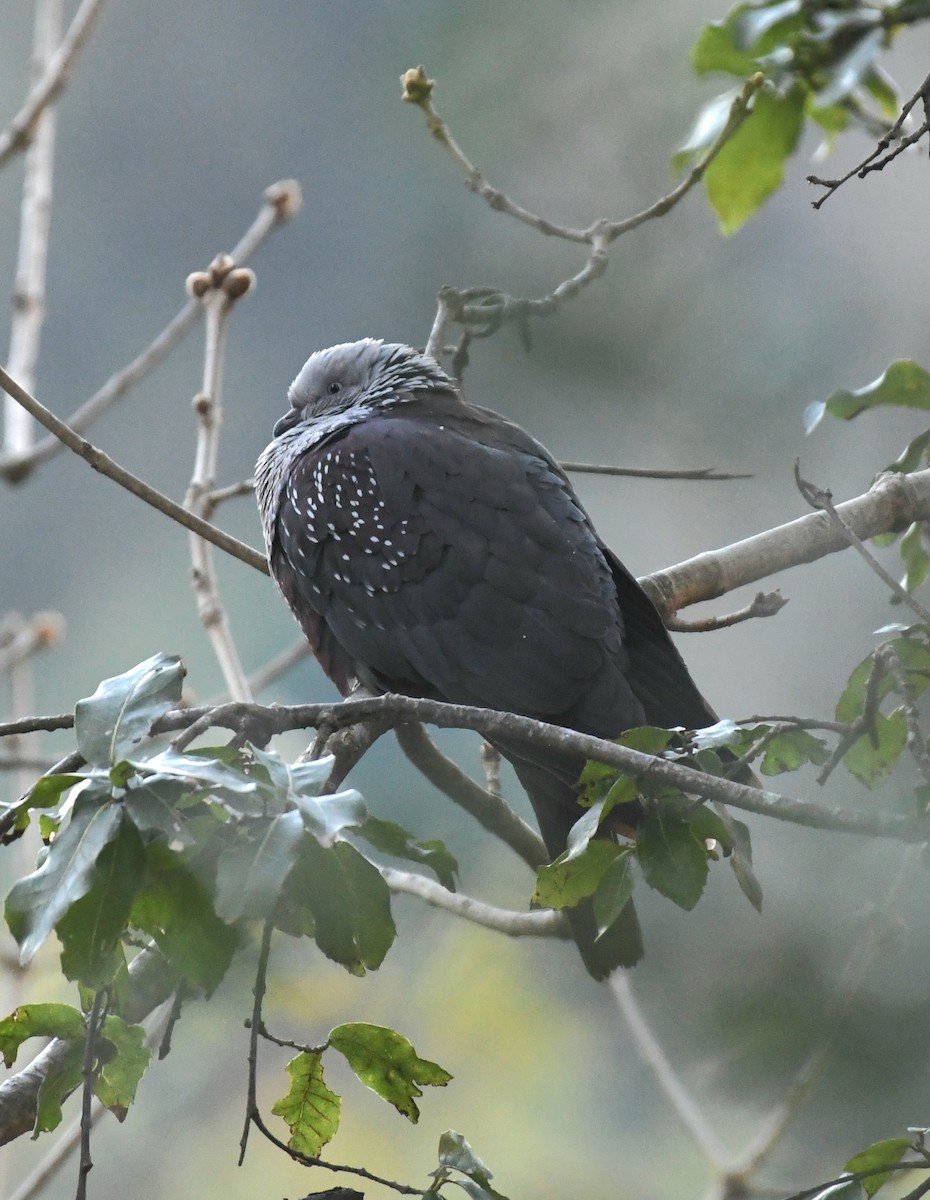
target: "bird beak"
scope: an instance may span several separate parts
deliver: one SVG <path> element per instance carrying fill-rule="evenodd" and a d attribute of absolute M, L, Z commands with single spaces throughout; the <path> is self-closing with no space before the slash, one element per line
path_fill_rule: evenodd
<path fill-rule="evenodd" d="M 273 437 L 277 438 L 297 425 L 301 418 L 302 410 L 292 406 L 275 424 L 273 428 Z"/>

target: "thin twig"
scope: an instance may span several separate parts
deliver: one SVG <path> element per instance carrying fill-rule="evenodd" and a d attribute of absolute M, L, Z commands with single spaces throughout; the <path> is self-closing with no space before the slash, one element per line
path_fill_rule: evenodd
<path fill-rule="evenodd" d="M 99 990 L 95 993 L 87 1021 L 82 1077 L 82 1099 L 80 1157 L 76 1200 L 86 1200 L 87 1190 L 87 1177 L 93 1166 L 90 1150 L 90 1137 L 92 1126 L 92 1105 L 96 1068 L 96 1044 L 106 996 L 105 990 Z"/>
<path fill-rule="evenodd" d="M 253 990 L 253 1008 L 249 1028 L 248 1078 L 247 1083 L 246 1113 L 240 1143 L 239 1166 L 244 1162 L 251 1125 L 259 1113 L 257 1102 L 258 1042 L 262 1025 L 262 1006 L 266 988 L 268 966 L 273 928 L 272 922 L 268 919 L 264 924 Z"/>
<path fill-rule="evenodd" d="M 56 119 L 54 107 L 49 105 L 42 110 L 35 124 L 33 138 L 26 155 L 21 206 L 20 235 L 13 299 L 13 312 L 7 370 L 28 388 L 34 387 L 41 332 L 45 315 L 45 286 L 49 226 L 51 209 Z M 37 86 L 48 67 L 61 37 L 61 0 L 40 0 L 36 4 L 31 86 Z M 9 397 L 5 397 L 4 409 L 3 448 L 6 453 L 19 454 L 28 452 L 32 442 L 33 424 L 27 413 Z"/>
<path fill-rule="evenodd" d="M 104 0 L 83 0 L 62 42 L 50 59 L 41 77 L 32 87 L 23 106 L 0 134 L 0 169 L 16 153 L 25 149 L 31 141 L 36 124 L 45 109 L 60 93 L 66 84 L 77 57 L 89 38 L 94 22 L 104 7 Z"/>
<path fill-rule="evenodd" d="M 71 450 L 86 461 L 97 471 L 118 484 L 160 512 L 252 567 L 268 574 L 268 566 L 264 555 L 186 510 L 181 506 L 125 469 L 102 451 L 80 436 L 32 396 L 0 367 L 0 386 Z"/>
<path fill-rule="evenodd" d="M 677 1116 L 716 1173 L 720 1175 L 728 1174 L 731 1157 L 719 1141 L 714 1131 L 674 1070 L 647 1022 L 633 993 L 627 973 L 615 970 L 608 978 L 607 982 L 628 1027 L 640 1056 L 652 1071 L 663 1093 Z"/>
<path fill-rule="evenodd" d="M 229 317 L 236 301 L 250 290 L 255 278 L 248 269 L 235 267 L 231 258 L 219 256 L 208 271 L 190 277 L 189 284 L 206 308 L 206 338 L 202 393 L 196 397 L 194 405 L 198 420 L 198 432 L 193 472 L 183 507 L 207 521 L 213 507 L 210 497 L 215 486 L 220 430 L 222 423 L 222 383 L 226 336 Z M 231 697 L 240 701 L 252 700 L 251 692 L 220 596 L 218 579 L 211 544 L 192 532 L 190 539 L 193 579 L 199 617 L 206 630 Z M 196 280 L 204 285 L 198 293 Z"/>
<path fill-rule="evenodd" d="M 868 550 L 861 539 L 847 523 L 833 504 L 831 491 L 819 488 L 800 477 L 799 460 L 796 460 L 794 470 L 795 479 L 799 490 L 807 502 L 814 508 L 824 512 L 852 546 L 900 601 L 905 604 L 925 623 L 930 624 L 930 612 L 889 573 Z"/>
<path fill-rule="evenodd" d="M 436 787 L 467 812 L 485 828 L 500 838 L 534 870 L 549 860 L 540 835 L 508 806 L 501 796 L 482 788 L 464 771 L 438 748 L 420 723 L 404 723 L 395 726 L 395 737 L 408 760 Z"/>
<path fill-rule="evenodd" d="M 67 419 L 66 423 L 76 434 L 85 431 L 98 417 L 126 395 L 133 387 L 163 360 L 195 325 L 202 314 L 202 307 L 196 299 L 190 299 L 169 323 L 136 358 L 106 381 L 98 391 L 78 407 Z M 249 228 L 229 254 L 237 264 L 246 263 L 272 231 L 299 211 L 301 204 L 300 187 L 294 180 L 284 180 L 271 185 L 264 193 L 262 206 Z M 0 475 L 12 482 L 18 482 L 60 452 L 64 443 L 54 434 L 39 442 L 25 455 L 0 455 Z"/>
<path fill-rule="evenodd" d="M 552 937 L 567 938 L 571 936 L 567 921 L 562 914 L 553 910 L 522 912 L 498 908 L 461 893 L 449 891 L 439 883 L 427 877 L 386 867 L 378 867 L 391 891 L 416 896 L 431 906 L 453 914 L 466 921 L 510 936 Z"/>
<path fill-rule="evenodd" d="M 843 176 L 837 179 L 829 180 L 813 175 L 807 177 L 807 182 L 827 189 L 824 195 L 811 203 L 816 211 L 844 184 L 855 176 L 863 178 L 872 171 L 880 171 L 902 151 L 918 141 L 930 128 L 930 121 L 925 121 L 918 130 L 902 139 L 900 145 L 890 154 L 886 154 L 892 144 L 900 138 L 905 121 L 918 101 L 923 101 L 925 106 L 930 92 L 930 75 L 928 75 L 918 89 L 904 105 L 897 119 L 871 152 Z"/>
<path fill-rule="evenodd" d="M 862 937 L 855 940 L 834 991 L 822 1014 L 821 1021 L 823 1032 L 819 1044 L 815 1046 L 798 1072 L 784 1100 L 770 1118 L 768 1127 L 745 1149 L 740 1166 L 734 1171 L 746 1184 L 778 1145 L 790 1125 L 797 1116 L 813 1089 L 837 1040 L 841 1027 L 862 987 L 888 926 L 881 919 L 890 913 L 902 888 L 907 871 L 914 866 L 918 853 L 915 847 L 910 847 L 905 853 L 884 898 L 869 918 L 870 924 Z"/>
<path fill-rule="evenodd" d="M 716 468 L 686 469 L 679 470 L 665 469 L 627 468 L 618 466 L 562 461 L 558 465 L 568 473 L 584 473 L 623 477 L 708 482 L 739 480 L 752 478 L 752 474 L 742 473 L 720 472 Z"/>
<path fill-rule="evenodd" d="M 495 331 L 505 320 L 525 324 L 528 318 L 549 316 L 605 272 L 608 259 L 607 248 L 615 239 L 649 220 L 666 215 L 703 177 L 710 164 L 750 114 L 752 98 L 765 82 L 761 72 L 752 75 L 734 101 L 719 136 L 674 189 L 643 211 L 618 221 L 597 220 L 586 228 L 574 228 L 551 221 L 519 205 L 501 191 L 492 187 L 460 147 L 434 105 L 432 95 L 435 84 L 421 67 L 408 70 L 401 77 L 404 100 L 420 107 L 426 116 L 429 132 L 443 145 L 464 175 L 467 185 L 492 207 L 543 234 L 590 247 L 588 257 L 581 269 L 544 296 L 533 299 L 511 297 L 495 289 L 479 288 L 460 292 L 448 286 L 440 290 L 437 299 L 437 311 L 427 344 L 427 353 L 439 359 L 444 348 L 449 327 L 454 323 L 478 329 L 481 337 Z"/>
<path fill-rule="evenodd" d="M 777 591 L 769 593 L 758 592 L 748 606 L 729 614 L 717 617 L 713 616 L 691 621 L 684 620 L 676 616 L 668 616 L 664 618 L 666 626 L 674 632 L 706 632 L 727 628 L 752 619 L 773 617 L 789 602 Z"/>

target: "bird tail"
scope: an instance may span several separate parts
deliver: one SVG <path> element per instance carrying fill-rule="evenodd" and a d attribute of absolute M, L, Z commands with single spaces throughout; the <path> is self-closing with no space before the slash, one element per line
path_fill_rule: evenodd
<path fill-rule="evenodd" d="M 602 980 L 618 967 L 631 967 L 640 960 L 644 952 L 641 932 L 633 901 L 629 900 L 619 915 L 605 931 L 599 932 L 591 900 L 587 900 L 565 910 L 576 943 L 586 968 L 593 979 Z M 581 813 L 576 789 L 568 781 L 552 771 L 514 756 L 508 756 L 521 783 L 528 793 L 551 861 L 565 850 L 569 831 Z"/>

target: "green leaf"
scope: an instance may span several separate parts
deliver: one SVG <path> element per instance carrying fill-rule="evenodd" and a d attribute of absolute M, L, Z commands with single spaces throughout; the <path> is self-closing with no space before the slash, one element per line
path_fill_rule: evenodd
<path fill-rule="evenodd" d="M 329 795 L 317 797 L 294 793 L 293 799 L 304 819 L 305 827 L 323 844 L 333 845 L 339 834 L 347 829 L 359 829 L 366 821 L 368 815 L 362 796 L 353 788 Z"/>
<path fill-rule="evenodd" d="M 377 969 L 393 939 L 394 930 L 385 883 L 375 881 L 372 873 L 377 870 L 345 842 L 332 847 L 323 846 L 310 835 L 301 842 L 300 853 L 284 887 L 275 920 L 276 927 L 295 936 L 312 935 L 322 952 L 354 974 L 361 975 L 368 969 Z"/>
<path fill-rule="evenodd" d="M 700 111 L 684 143 L 680 146 L 671 159 L 671 167 L 674 173 L 681 171 L 714 143 L 723 130 L 729 118 L 734 101 L 741 95 L 741 89 L 735 88 L 720 94 L 707 103 Z"/>
<path fill-rule="evenodd" d="M 633 868 L 634 856 L 630 848 L 625 848 L 609 863 L 597 886 L 593 900 L 593 908 L 599 934 L 605 932 L 621 915 L 632 895 L 635 880 Z"/>
<path fill-rule="evenodd" d="M 755 69 L 755 61 L 752 55 L 743 47 L 738 46 L 735 41 L 733 13 L 726 20 L 713 22 L 703 27 L 691 52 L 692 65 L 698 74 L 705 74 L 713 72 L 723 72 L 742 77 L 750 75 Z M 740 6 L 743 10 L 747 6 Z"/>
<path fill-rule="evenodd" d="M 863 1200 L 863 1193 L 861 1185 L 855 1180 L 837 1182 L 812 1196 L 809 1200 Z"/>
<path fill-rule="evenodd" d="M 844 420 L 850 420 L 869 410 L 883 406 L 930 410 L 930 373 L 911 360 L 898 360 L 891 364 L 881 376 L 862 388 L 852 391 L 840 390 L 833 393 L 826 401 L 810 405 L 805 414 L 805 427 L 808 434 L 817 426 L 825 414 Z"/>
<path fill-rule="evenodd" d="M 905 575 L 901 582 L 906 591 L 912 592 L 924 582 L 930 573 L 930 558 L 925 545 L 923 522 L 914 522 L 902 537 L 900 543 L 900 554 L 905 566 Z"/>
<path fill-rule="evenodd" d="M 74 902 L 55 927 L 62 946 L 61 966 L 65 976 L 95 990 L 108 986 L 114 979 L 124 961 L 120 941 L 126 930 L 133 902 L 143 881 L 146 857 L 145 848 L 141 836 L 129 819 L 124 817 L 111 841 L 104 846 L 97 858 L 92 886 L 86 894 Z"/>
<path fill-rule="evenodd" d="M 877 55 L 884 45 L 885 33 L 881 27 L 870 30 L 856 40 L 848 52 L 830 68 L 830 81 L 817 93 L 817 103 L 823 107 L 827 107 L 839 101 L 846 99 L 853 90 L 860 85 L 871 70 Z"/>
<path fill-rule="evenodd" d="M 129 1025 L 118 1016 L 111 1014 L 105 1018 L 98 1037 L 97 1056 L 101 1066 L 94 1085 L 94 1092 L 103 1104 L 121 1120 L 125 1118 L 128 1108 L 134 1101 L 137 1087 L 151 1059 L 151 1052 L 145 1045 L 145 1030 L 139 1025 Z"/>
<path fill-rule="evenodd" d="M 766 3 L 759 7 L 749 7 L 738 13 L 732 21 L 736 44 L 748 47 L 754 46 L 762 37 L 776 26 L 789 18 L 796 17 L 802 10 L 804 0 L 782 0 L 777 3 Z M 798 27 L 796 22 L 791 22 L 782 35 L 786 32 L 788 27 L 792 30 Z M 767 43 L 764 53 L 770 49 L 771 45 Z"/>
<path fill-rule="evenodd" d="M 871 1175 L 861 1181 L 862 1187 L 870 1199 L 890 1177 L 892 1168 L 897 1165 L 912 1143 L 908 1137 L 897 1137 L 878 1141 L 849 1159 L 845 1166 L 845 1170 L 854 1173 L 874 1171 L 880 1168 L 890 1168 L 877 1174 Z"/>
<path fill-rule="evenodd" d="M 132 752 L 144 739 L 155 720 L 180 702 L 185 669 L 178 657 L 158 654 L 139 664 L 124 674 L 102 681 L 92 697 L 78 702 L 75 709 L 75 731 L 78 749 L 86 761 L 96 766 L 110 767 L 121 759 L 131 757 Z"/>
<path fill-rule="evenodd" d="M 901 106 L 896 89 L 892 81 L 876 66 L 867 73 L 862 84 L 877 103 L 883 116 L 892 121 L 897 117 Z"/>
<path fill-rule="evenodd" d="M 248 837 L 242 830 L 234 845 L 223 851 L 218 860 L 216 882 L 216 913 L 225 921 L 232 922 L 242 916 L 264 918 L 271 914 L 287 877 L 298 858 L 302 841 L 308 837 L 301 813 L 295 809 L 276 817 L 265 825 L 257 838 Z"/>
<path fill-rule="evenodd" d="M 0 1021 L 0 1052 L 7 1068 L 12 1066 L 24 1041 L 32 1037 L 57 1038 L 83 1041 L 86 1027 L 83 1014 L 73 1006 L 54 1003 L 37 1003 L 18 1006 L 8 1017 Z"/>
<path fill-rule="evenodd" d="M 366 968 L 373 970 L 379 967 L 395 939 L 396 930 L 391 911 L 391 894 L 387 884 L 377 867 L 346 841 L 335 844 L 334 852 L 341 866 L 346 883 L 352 897 L 352 910 L 356 926 L 355 939 L 361 961 Z"/>
<path fill-rule="evenodd" d="M 880 712 L 875 714 L 875 725 L 876 741 L 868 733 L 857 739 L 843 757 L 846 768 L 867 787 L 875 788 L 884 780 L 896 764 L 906 746 L 907 728 L 904 710 L 899 707 L 887 717 Z"/>
<path fill-rule="evenodd" d="M 25 964 L 31 961 L 41 944 L 74 903 L 88 893 L 93 883 L 97 859 L 104 847 L 116 837 L 121 827 L 123 816 L 120 806 L 110 803 L 106 797 L 87 797 L 83 795 L 77 801 L 70 821 L 54 840 L 42 865 L 33 873 L 16 882 L 7 897 L 5 909 L 7 924 L 20 946 L 20 961 Z"/>
<path fill-rule="evenodd" d="M 687 819 L 672 811 L 670 806 L 656 806 L 647 812 L 637 828 L 636 852 L 647 883 L 685 910 L 692 909 L 702 894 L 708 874 L 707 857 L 704 848 L 695 836 Z"/>
<path fill-rule="evenodd" d="M 149 778 L 170 777 L 186 783 L 188 792 L 208 791 L 224 801 L 233 812 L 249 815 L 265 815 L 268 809 L 268 798 L 262 792 L 257 781 L 246 773 L 237 762 L 231 762 L 219 757 L 190 753 L 181 753 L 168 749 L 150 757 L 142 764 L 150 774 Z"/>
<path fill-rule="evenodd" d="M 760 768 L 762 775 L 770 776 L 799 770 L 805 764 L 823 765 L 829 759 L 829 751 L 825 742 L 802 729 L 791 729 L 779 734 L 766 744 Z"/>
<path fill-rule="evenodd" d="M 419 1111 L 415 1101 L 423 1094 L 421 1086 L 445 1086 L 453 1077 L 436 1063 L 419 1057 L 411 1043 L 403 1036 L 386 1027 L 357 1022 L 339 1025 L 329 1035 L 329 1045 L 344 1055 L 354 1073 L 368 1087 L 391 1104 L 414 1124 L 418 1121 Z"/>
<path fill-rule="evenodd" d="M 707 168 L 705 180 L 709 200 L 717 215 L 722 231 L 727 234 L 737 231 L 742 225 L 781 184 L 784 172 L 784 161 L 795 149 L 803 123 L 805 88 L 796 85 L 785 97 L 766 90 L 756 94 L 750 115 Z"/>
<path fill-rule="evenodd" d="M 123 799 L 124 809 L 137 829 L 145 833 L 155 833 L 163 835 L 169 842 L 185 846 L 193 845 L 194 838 L 186 826 L 178 806 L 190 790 L 186 782 L 162 773 L 155 773 L 150 775 L 136 777 L 132 787 L 128 789 Z"/>
<path fill-rule="evenodd" d="M 52 807 L 58 803 L 63 793 L 78 783 L 84 782 L 86 777 L 78 774 L 63 774 L 59 775 L 49 775 L 40 777 L 29 794 L 24 805 L 30 808 L 47 808 Z"/>
<path fill-rule="evenodd" d="M 492 1173 L 477 1156 L 463 1136 L 451 1130 L 441 1134 L 439 1145 L 439 1167 L 431 1174 L 435 1182 L 435 1188 L 424 1194 L 423 1198 L 440 1195 L 440 1187 L 451 1180 L 475 1200 L 508 1200 L 491 1186 Z M 452 1171 L 465 1175 L 467 1180 L 451 1179 Z"/>
<path fill-rule="evenodd" d="M 909 473 L 916 470 L 927 462 L 928 450 L 930 446 L 930 429 L 924 431 L 911 440 L 896 460 L 887 466 L 886 470 L 902 473 Z M 896 537 L 897 533 L 890 533 L 883 535 L 878 535 L 872 540 L 877 544 L 881 544 L 878 539 L 883 537 L 888 539 L 885 544 L 890 544 Z"/>
<path fill-rule="evenodd" d="M 731 816 L 727 811 L 723 810 L 724 818 L 733 839 L 733 848 L 729 860 L 740 889 L 756 910 L 761 912 L 763 904 L 763 894 L 761 885 L 753 869 L 750 831 L 744 823 Z"/>
<path fill-rule="evenodd" d="M 319 1053 L 302 1052 L 289 1062 L 286 1068 L 291 1080 L 289 1093 L 273 1105 L 272 1113 L 283 1118 L 292 1132 L 287 1145 L 299 1153 L 315 1159 L 338 1130 L 341 1102 L 340 1096 L 329 1089 L 324 1082 L 322 1061 Z"/>
<path fill-rule="evenodd" d="M 596 892 L 611 865 L 624 851 L 612 842 L 601 839 L 592 839 L 581 853 L 570 857 L 568 850 L 551 863 L 538 870 L 534 904 L 555 909 L 573 906 Z"/>
<path fill-rule="evenodd" d="M 84 1053 L 84 1038 L 83 1033 L 80 1039 L 70 1042 L 64 1055 L 51 1064 L 43 1079 L 38 1092 L 33 1138 L 44 1132 L 53 1131 L 62 1121 L 62 1102 L 78 1088 L 82 1081 Z"/>
<path fill-rule="evenodd" d="M 450 891 L 455 891 L 455 877 L 459 872 L 458 862 L 440 840 L 416 841 L 410 833 L 397 823 L 369 816 L 358 829 L 359 835 L 375 848 L 394 857 L 418 863 L 430 869 L 442 885 Z"/>
<path fill-rule="evenodd" d="M 217 917 L 205 887 L 192 873 L 181 857 L 161 841 L 154 841 L 147 846 L 148 866 L 143 887 L 136 897 L 130 918 L 132 925 L 148 933 L 171 964 L 180 974 L 209 994 L 213 991 L 225 975 L 238 943 L 237 933 Z"/>

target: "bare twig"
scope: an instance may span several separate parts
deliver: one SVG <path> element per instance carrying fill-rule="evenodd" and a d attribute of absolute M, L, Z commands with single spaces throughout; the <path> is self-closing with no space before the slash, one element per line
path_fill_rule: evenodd
<path fill-rule="evenodd" d="M 194 405 L 198 420 L 198 433 L 194 467 L 184 506 L 190 512 L 208 520 L 213 506 L 211 497 L 215 484 L 220 430 L 222 422 L 222 380 L 226 333 L 229 316 L 236 301 L 250 290 L 255 278 L 248 269 L 235 267 L 231 258 L 221 256 L 214 260 L 209 271 L 192 275 L 188 281 L 189 288 L 206 307 L 206 342 L 202 393 L 195 398 Z M 246 701 L 253 698 L 219 593 L 219 586 L 211 544 L 193 532 L 190 539 L 193 578 L 199 616 L 208 634 L 231 697 L 235 700 Z"/>
<path fill-rule="evenodd" d="M 258 1043 L 262 1025 L 262 1006 L 267 984 L 267 973 L 273 927 L 271 921 L 266 921 L 263 929 L 253 989 L 253 1008 L 249 1028 L 248 1078 L 247 1083 L 246 1112 L 240 1143 L 239 1165 L 241 1166 L 245 1158 L 251 1126 L 259 1111 L 257 1101 Z"/>
<path fill-rule="evenodd" d="M 104 0 L 83 0 L 61 44 L 49 60 L 41 76 L 33 85 L 23 106 L 0 134 L 0 169 L 16 153 L 25 149 L 32 139 L 36 125 L 47 106 L 58 96 L 66 84 L 77 57 L 89 38 L 94 22 L 104 7 Z"/>
<path fill-rule="evenodd" d="M 395 736 L 405 755 L 431 783 L 466 811 L 485 828 L 491 831 L 508 845 L 534 870 L 549 860 L 539 834 L 525 822 L 497 795 L 480 787 L 473 779 L 439 749 L 420 723 L 404 723 L 395 726 Z"/>
<path fill-rule="evenodd" d="M 716 1173 L 722 1175 L 728 1174 L 731 1157 L 719 1141 L 714 1131 L 672 1067 L 660 1044 L 650 1028 L 634 996 L 627 972 L 613 971 L 607 981 L 610 989 L 632 1035 L 637 1051 L 652 1071 L 663 1093 L 677 1116 Z"/>
<path fill-rule="evenodd" d="M 705 632 L 727 628 L 751 619 L 771 617 L 777 614 L 789 601 L 777 591 L 769 593 L 758 592 L 748 606 L 729 614 L 718 617 L 712 616 L 697 620 L 687 621 L 675 616 L 665 617 L 665 623 L 670 630 L 677 632 Z"/>
<path fill-rule="evenodd" d="M 826 513 L 837 530 L 841 532 L 848 542 L 863 558 L 871 568 L 901 602 L 906 604 L 924 622 L 930 624 L 930 612 L 925 608 L 896 580 L 890 575 L 865 546 L 861 539 L 845 520 L 833 504 L 831 492 L 817 487 L 801 477 L 798 460 L 796 460 L 794 470 L 795 480 L 801 494 L 811 506 Z"/>
<path fill-rule="evenodd" d="M 196 299 L 191 299 L 145 349 L 131 362 L 111 377 L 99 390 L 72 413 L 66 423 L 76 434 L 85 431 L 94 420 L 120 400 L 159 363 L 164 359 L 194 326 L 201 316 L 202 307 Z M 272 185 L 265 191 L 262 205 L 252 224 L 230 253 L 230 257 L 237 263 L 245 263 L 275 228 L 298 212 L 301 204 L 300 187 L 294 180 L 284 180 Z M 0 455 L 0 476 L 17 483 L 58 453 L 64 444 L 52 430 L 53 436 L 46 437 L 24 455 Z"/>
<path fill-rule="evenodd" d="M 869 154 L 841 178 L 830 180 L 813 175 L 807 177 L 808 182 L 828 190 L 811 204 L 816 211 L 844 184 L 856 175 L 861 179 L 873 171 L 880 171 L 906 149 L 915 144 L 930 130 L 930 116 L 917 130 L 905 137 L 901 136 L 905 121 L 918 101 L 922 102 L 926 111 L 930 89 L 930 75 L 928 75 L 912 97 L 904 104 L 898 118 Z M 900 143 L 891 153 L 886 153 L 896 140 Z"/>
<path fill-rule="evenodd" d="M 170 518 L 247 564 L 267 574 L 268 568 L 264 555 L 191 513 L 156 489 L 145 483 L 79 435 L 32 396 L 0 367 L 0 387 L 31 413 L 37 420 L 65 445 L 99 472 Z"/>
<path fill-rule="evenodd" d="M 687 469 L 678 470 L 670 469 L 625 468 L 618 466 L 562 461 L 558 465 L 568 473 L 577 473 L 600 474 L 610 476 L 671 480 L 710 482 L 746 479 L 752 478 L 752 474 L 721 472 L 715 468 Z"/>
<path fill-rule="evenodd" d="M 523 912 L 500 909 L 461 893 L 452 893 L 437 882 L 424 876 L 380 866 L 380 871 L 391 891 L 416 896 L 431 906 L 441 909 L 471 923 L 511 936 L 553 937 L 566 938 L 571 936 L 567 921 L 561 913 L 551 910 Z"/>
<path fill-rule="evenodd" d="M 432 96 L 434 85 L 421 65 L 402 74 L 403 99 L 420 107 L 426 116 L 429 132 L 442 144 L 463 173 L 468 187 L 484 199 L 493 210 L 502 212 L 542 234 L 590 247 L 587 260 L 580 270 L 544 296 L 534 299 L 511 297 L 495 289 L 481 288 L 459 291 L 450 287 L 442 288 L 437 299 L 437 311 L 427 344 L 427 352 L 439 359 L 444 351 L 448 329 L 453 324 L 476 328 L 485 334 L 496 330 L 504 320 L 525 324 L 528 318 L 549 316 L 606 271 L 608 247 L 615 239 L 650 220 L 666 215 L 703 177 L 710 164 L 751 112 L 751 101 L 764 82 L 763 74 L 757 73 L 747 80 L 739 96 L 734 99 L 728 118 L 715 141 L 674 189 L 643 211 L 618 221 L 599 220 L 585 228 L 574 228 L 553 222 L 519 205 L 501 191 L 491 186 L 457 143 L 435 106 Z"/>
<path fill-rule="evenodd" d="M 26 156 L 21 207 L 20 236 L 13 300 L 13 313 L 7 369 L 28 388 L 34 387 L 41 331 L 45 314 L 45 284 L 49 225 L 50 221 L 56 121 L 54 108 L 46 105 L 36 121 L 33 139 Z M 61 0 L 41 0 L 36 4 L 32 80 L 34 88 L 40 82 L 53 56 L 59 40 L 61 27 Z M 4 451 L 15 454 L 28 452 L 32 440 L 32 422 L 27 413 L 9 397 L 5 397 L 3 440 Z"/>
<path fill-rule="evenodd" d="M 105 1002 L 105 991 L 99 990 L 95 993 L 87 1021 L 82 1076 L 82 1098 L 80 1154 L 76 1200 L 86 1200 L 87 1190 L 87 1177 L 93 1166 L 90 1150 L 90 1138 L 92 1126 L 92 1111 L 93 1089 L 96 1075 L 97 1039 Z"/>
<path fill-rule="evenodd" d="M 833 993 L 821 1016 L 823 1035 L 798 1072 L 785 1098 L 770 1118 L 766 1128 L 744 1151 L 741 1162 L 734 1172 L 747 1184 L 776 1147 L 808 1098 L 835 1044 L 843 1023 L 860 991 L 887 929 L 885 918 L 891 911 L 901 890 L 908 869 L 913 867 L 916 856 L 915 848 L 911 847 L 904 855 L 894 878 L 878 908 L 869 915 L 869 925 L 861 937 L 857 937 Z"/>

